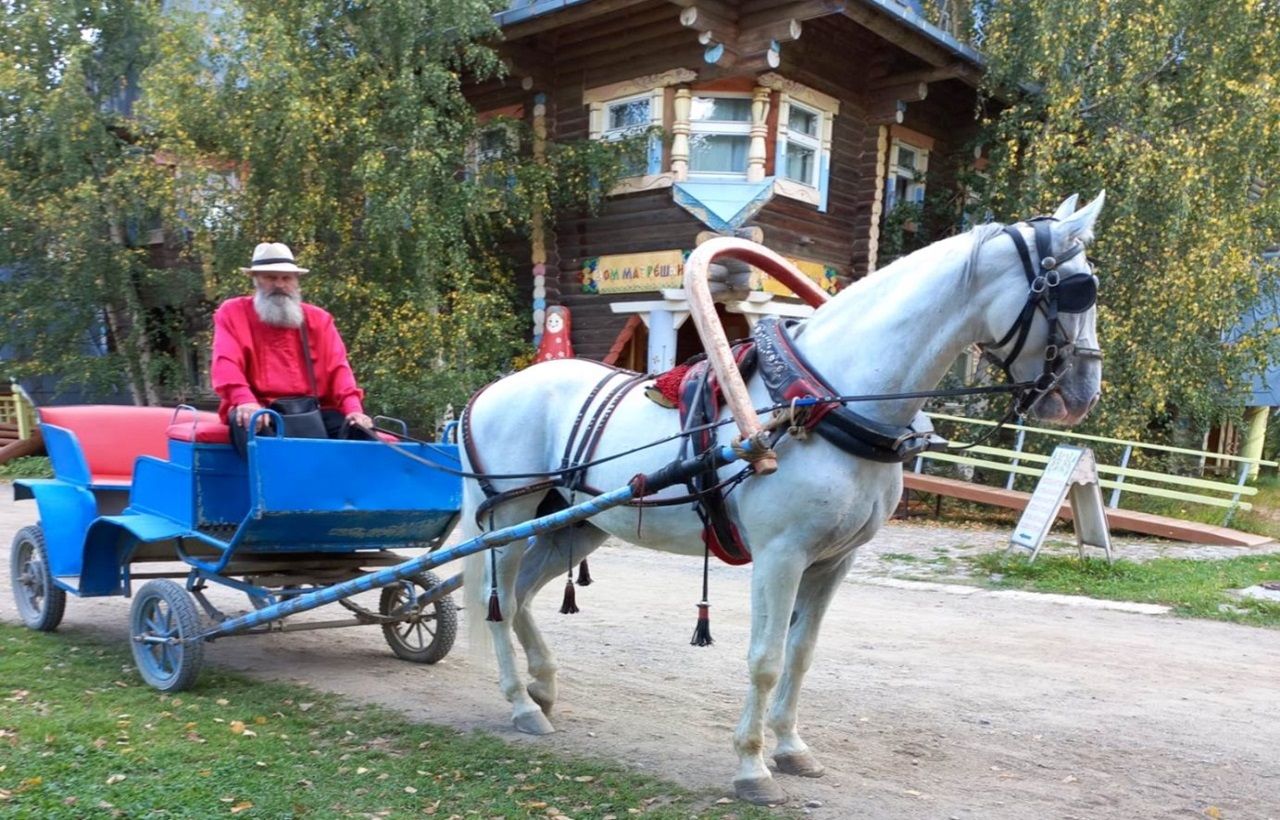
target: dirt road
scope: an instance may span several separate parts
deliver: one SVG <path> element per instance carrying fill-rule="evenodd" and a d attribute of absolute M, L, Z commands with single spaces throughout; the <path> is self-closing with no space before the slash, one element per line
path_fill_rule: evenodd
<path fill-rule="evenodd" d="M 780 779 L 795 802 L 817 801 L 813 816 L 834 818 L 1280 818 L 1280 632 L 1058 603 L 1050 599 L 939 591 L 926 585 L 899 588 L 866 583 L 866 572 L 843 588 L 833 605 L 802 702 L 801 720 L 808 742 L 829 770 L 822 780 Z M 689 647 L 700 583 L 699 562 L 610 544 L 591 559 L 596 584 L 579 591 L 577 616 L 558 615 L 558 589 L 540 599 L 537 613 L 561 660 L 560 732 L 548 738 L 532 739 L 511 731 L 491 664 L 469 657 L 464 636 L 448 659 L 434 667 L 415 667 L 392 657 L 374 628 L 228 639 L 210 646 L 208 661 L 266 678 L 296 681 L 398 709 L 413 719 L 491 732 L 510 740 L 611 760 L 694 787 L 728 788 L 735 767 L 730 738 L 745 687 L 748 594 L 746 570 L 716 566 L 712 582 L 714 648 Z M 61 632 L 125 643 L 128 600 L 72 598 Z M 0 485 L 0 544 L 35 517 L 34 504 L 13 504 L 7 486 Z M 0 620 L 15 621 L 5 554 Z M 892 525 L 884 538 L 911 538 L 910 528 Z M 243 599 L 220 595 L 230 609 L 244 609 Z M 957 544 L 973 542 L 973 532 L 956 533 Z"/>

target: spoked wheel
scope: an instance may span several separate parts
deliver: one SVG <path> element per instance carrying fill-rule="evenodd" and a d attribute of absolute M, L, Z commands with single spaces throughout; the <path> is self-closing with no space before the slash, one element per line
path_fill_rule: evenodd
<path fill-rule="evenodd" d="M 66 602 L 66 594 L 64 590 L 56 586 L 49 565 L 47 551 L 42 530 L 39 526 L 29 526 L 18 531 L 13 539 L 11 551 L 10 576 L 18 611 L 25 625 L 32 629 L 40 631 L 53 631 L 60 623 L 64 614 Z"/>
<path fill-rule="evenodd" d="M 403 659 L 417 663 L 433 664 L 444 658 L 450 650 L 455 640 L 457 628 L 457 609 L 451 598 L 447 596 L 430 603 L 423 603 L 427 592 L 442 582 L 433 573 L 425 572 L 382 589 L 380 601 L 380 615 L 402 618 L 398 622 L 384 623 L 382 627 L 385 639 L 396 655 Z"/>
<path fill-rule="evenodd" d="M 160 691 L 173 692 L 188 689 L 194 684 L 203 658 L 204 642 L 182 642 L 199 631 L 200 621 L 198 609 L 192 598 L 182 586 L 170 580 L 153 580 L 144 585 L 134 597 L 130 617 L 133 655 L 140 674 L 147 683 Z"/>

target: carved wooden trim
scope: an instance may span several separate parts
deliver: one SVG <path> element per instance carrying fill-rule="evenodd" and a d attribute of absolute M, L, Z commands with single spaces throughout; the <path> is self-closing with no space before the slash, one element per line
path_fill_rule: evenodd
<path fill-rule="evenodd" d="M 610 190 L 608 195 L 611 196 L 634 193 L 671 187 L 675 181 L 675 175 L 671 172 L 659 174 L 625 178 L 621 180 Z"/>
<path fill-rule="evenodd" d="M 588 89 L 583 94 L 584 105 L 601 104 L 611 100 L 638 95 L 659 88 L 693 82 L 697 77 L 697 72 L 683 68 L 677 68 L 662 73 L 644 76 L 628 80 Z"/>
<path fill-rule="evenodd" d="M 816 207 L 820 205 L 820 193 L 818 189 L 797 181 L 777 176 L 774 180 L 773 186 L 775 194 L 798 200 Z"/>
<path fill-rule="evenodd" d="M 884 194 L 888 164 L 890 142 L 889 135 L 889 126 L 882 124 L 878 127 L 874 197 L 871 210 L 868 242 L 866 275 L 877 269 L 878 243 L 880 233 L 880 224 L 883 211 Z"/>
<path fill-rule="evenodd" d="M 758 85 L 783 93 L 801 103 L 835 116 L 839 114 L 840 102 L 836 98 L 786 78 L 774 72 L 770 72 L 760 75 L 757 79 Z"/>

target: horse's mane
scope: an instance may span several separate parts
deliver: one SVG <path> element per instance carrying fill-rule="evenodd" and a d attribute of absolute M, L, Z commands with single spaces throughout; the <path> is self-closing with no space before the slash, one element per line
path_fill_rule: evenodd
<path fill-rule="evenodd" d="M 991 222 L 977 226 L 968 232 L 972 240 L 969 254 L 961 276 L 961 280 L 967 288 L 971 281 L 971 273 L 977 262 L 978 254 L 985 243 L 991 239 L 1001 234 L 1006 226 L 1002 223 Z"/>

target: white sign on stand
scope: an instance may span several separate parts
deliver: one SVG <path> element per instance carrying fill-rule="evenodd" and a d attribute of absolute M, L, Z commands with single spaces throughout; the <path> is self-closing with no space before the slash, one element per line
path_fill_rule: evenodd
<path fill-rule="evenodd" d="M 1090 449 L 1060 444 L 1055 449 L 1011 537 L 1011 548 L 1016 546 L 1031 551 L 1030 562 L 1035 559 L 1064 501 L 1070 498 L 1075 535 L 1081 558 L 1085 558 L 1085 547 L 1102 548 L 1110 564 L 1112 560 L 1110 535 L 1093 453 Z"/>

